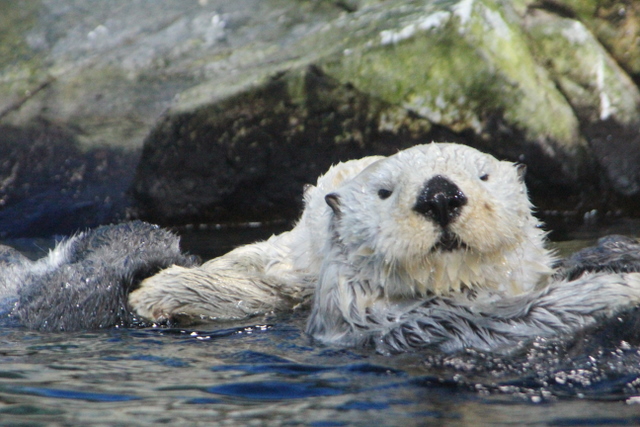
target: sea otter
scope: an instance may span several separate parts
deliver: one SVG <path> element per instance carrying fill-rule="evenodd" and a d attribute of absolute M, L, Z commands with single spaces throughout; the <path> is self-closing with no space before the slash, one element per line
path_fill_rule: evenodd
<path fill-rule="evenodd" d="M 442 143 L 416 146 L 386 158 L 372 157 L 336 165 L 305 192 L 305 211 L 294 229 L 263 242 L 245 246 L 196 268 L 172 267 L 142 282 L 128 300 L 137 313 L 148 319 L 189 318 L 231 319 L 293 308 L 314 296 L 306 332 L 321 342 L 345 345 L 373 344 L 382 352 L 400 351 L 434 345 L 448 352 L 466 346 L 487 349 L 505 348 L 538 335 L 548 336 L 576 329 L 637 303 L 640 297 L 640 275 L 615 272 L 603 265 L 599 273 L 588 267 L 568 281 L 561 272 L 554 274 L 554 256 L 546 247 L 545 233 L 533 215 L 523 179 L 524 166 L 501 161 L 464 145 Z"/>
<path fill-rule="evenodd" d="M 582 252 L 554 269 L 555 257 L 546 247 L 545 233 L 533 215 L 523 179 L 524 168 L 458 144 L 434 143 L 410 148 L 389 157 L 371 157 L 336 165 L 304 192 L 305 209 L 298 224 L 290 231 L 238 249 L 195 268 L 185 261 L 144 279 L 129 295 L 126 311 L 151 322 L 238 319 L 311 305 L 306 331 L 319 342 L 350 346 L 372 345 L 384 354 L 432 346 L 448 352 L 467 347 L 497 351 L 511 348 L 536 336 L 550 336 L 576 330 L 640 303 L 640 252 L 636 243 L 619 237 L 605 242 L 594 250 Z M 38 317 L 22 296 L 14 315 Z M 612 247 L 622 250 L 629 261 L 622 269 Z M 130 255 L 136 257 L 135 247 L 129 248 Z"/>

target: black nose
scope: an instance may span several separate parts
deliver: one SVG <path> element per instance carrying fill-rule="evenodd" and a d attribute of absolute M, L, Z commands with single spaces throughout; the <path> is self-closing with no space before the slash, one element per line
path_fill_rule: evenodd
<path fill-rule="evenodd" d="M 414 205 L 413 209 L 431 219 L 444 228 L 459 216 L 463 206 L 467 203 L 467 198 L 457 185 L 441 175 L 437 175 L 426 182 Z"/>

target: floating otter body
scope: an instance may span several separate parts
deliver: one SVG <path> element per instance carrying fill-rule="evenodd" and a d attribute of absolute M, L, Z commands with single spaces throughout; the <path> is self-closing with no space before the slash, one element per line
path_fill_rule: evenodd
<path fill-rule="evenodd" d="M 168 320 L 228 320 L 292 309 L 312 303 L 306 332 L 321 342 L 344 345 L 373 345 L 381 352 L 399 352 L 429 346 L 451 351 L 467 346 L 490 350 L 507 349 L 536 336 L 551 336 L 578 329 L 640 303 L 640 251 L 635 243 L 621 238 L 605 242 L 597 249 L 580 253 L 554 271 L 555 258 L 545 247 L 545 235 L 532 213 L 522 176 L 523 168 L 457 144 L 429 144 L 411 148 L 388 158 L 370 157 L 336 165 L 305 191 L 305 210 L 296 228 L 265 241 L 245 246 L 195 268 L 193 262 L 174 252 L 175 265 L 143 280 L 139 287 L 131 292 L 123 310 L 153 322 Z M 45 317 L 21 299 L 14 315 L 21 318 Z M 627 261 L 621 269 L 617 252 L 624 252 Z M 124 250 L 136 258 L 134 245 Z M 34 288 L 51 285 L 42 282 Z"/>

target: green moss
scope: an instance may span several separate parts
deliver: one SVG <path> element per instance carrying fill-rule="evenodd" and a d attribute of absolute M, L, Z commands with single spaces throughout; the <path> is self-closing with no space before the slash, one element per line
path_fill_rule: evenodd
<path fill-rule="evenodd" d="M 640 45 L 638 41 L 640 36 L 640 3 L 636 0 L 557 0 L 553 2 L 547 2 L 544 8 L 557 16 L 576 19 L 584 23 L 597 38 L 606 48 L 621 66 L 636 78 L 640 75 Z M 540 2 L 531 0 L 517 0 L 526 2 L 528 6 L 535 5 L 540 8 Z"/>
<path fill-rule="evenodd" d="M 346 55 L 341 55 L 322 64 L 323 68 L 343 82 L 350 82 L 364 92 L 370 93 L 394 104 L 401 105 L 433 121 L 458 131 L 470 128 L 481 134 L 485 117 L 500 113 L 513 126 L 525 131 L 530 139 L 541 141 L 551 140 L 568 148 L 581 142 L 578 136 L 578 124 L 572 110 L 545 71 L 538 66 L 518 25 L 514 22 L 515 16 L 506 18 L 494 1 L 474 1 L 473 12 L 467 17 L 460 17 L 455 10 L 444 8 L 432 10 L 430 18 L 426 12 L 416 13 L 410 19 L 404 18 L 395 31 L 399 34 L 409 34 L 408 28 L 416 29 L 415 34 L 393 43 L 367 45 Z M 420 24 L 430 19 L 441 23 L 419 31 Z M 443 13 L 449 13 L 448 19 L 443 19 Z M 432 17 L 439 12 L 438 20 Z"/>
<path fill-rule="evenodd" d="M 620 123 L 632 123 L 637 120 L 640 97 L 637 88 L 615 61 L 583 24 L 575 20 L 548 14 L 540 16 L 529 23 L 529 33 L 539 62 L 546 64 L 556 82 L 575 110 L 580 113 L 584 121 L 596 121 L 614 116 Z"/>
<path fill-rule="evenodd" d="M 0 0 L 0 53 L 0 81 L 9 83 L 0 84 L 0 96 L 6 99 L 22 96 L 36 85 L 44 81 L 45 77 L 43 62 L 43 55 L 31 48 L 27 42 L 27 36 L 29 31 L 37 25 L 37 10 L 42 6 L 39 1 L 18 2 L 9 0 Z"/>

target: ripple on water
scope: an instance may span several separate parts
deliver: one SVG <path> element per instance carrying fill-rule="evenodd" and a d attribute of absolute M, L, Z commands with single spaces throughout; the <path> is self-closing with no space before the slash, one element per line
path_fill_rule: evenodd
<path fill-rule="evenodd" d="M 81 400 L 95 402 L 122 402 L 126 401 L 139 400 L 140 397 L 128 395 L 114 394 L 110 394 L 95 392 L 84 392 L 64 389 L 37 387 L 2 387 L 2 391 L 7 393 L 32 395 L 51 398 Z"/>
<path fill-rule="evenodd" d="M 330 396 L 342 394 L 346 391 L 340 388 L 326 385 L 318 381 L 298 381 L 294 382 L 276 381 L 261 381 L 259 382 L 248 382 L 227 384 L 223 385 L 211 387 L 204 389 L 209 393 L 238 398 L 253 400 L 278 400 L 299 399 L 318 396 Z"/>

